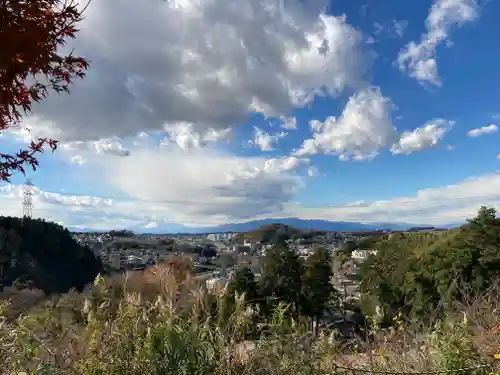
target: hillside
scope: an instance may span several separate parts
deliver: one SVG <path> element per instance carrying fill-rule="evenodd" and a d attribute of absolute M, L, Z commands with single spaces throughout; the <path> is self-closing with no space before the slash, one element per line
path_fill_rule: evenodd
<path fill-rule="evenodd" d="M 249 374 L 297 375 L 368 374 L 465 374 L 484 375 L 498 373 L 500 367 L 493 357 L 500 346 L 500 334 L 494 327 L 496 318 L 493 312 L 500 304 L 500 289 L 493 290 L 484 298 L 478 299 L 462 310 L 451 310 L 447 316 L 448 325 L 444 331 L 437 325 L 411 327 L 396 315 L 393 320 L 393 330 L 370 326 L 373 337 L 355 336 L 349 342 L 323 328 L 317 340 L 309 331 L 311 325 L 290 321 L 282 309 L 268 316 L 249 315 L 247 305 L 232 304 L 223 290 L 210 292 L 175 268 L 156 267 L 146 272 L 135 272 L 124 277 L 97 279 L 91 289 L 82 294 L 70 293 L 54 297 L 51 302 L 38 305 L 25 313 L 25 318 L 14 321 L 5 318 L 0 310 L 0 340 L 0 374 L 17 374 L 21 373 L 69 375 L 76 374 L 98 375 L 103 374 L 123 374 L 127 375 L 160 374 L 238 375 Z M 255 327 L 265 327 L 263 334 L 255 335 Z M 473 330 L 468 330 L 464 317 L 470 319 Z M 469 371 L 457 371 L 464 368 Z"/>
<path fill-rule="evenodd" d="M 363 264 L 360 271 L 362 292 L 366 295 L 374 297 L 387 311 L 400 311 L 411 317 L 418 318 L 441 314 L 447 306 L 459 303 L 466 303 L 475 296 L 484 292 L 491 287 L 491 282 L 500 276 L 500 221 L 494 209 L 482 207 L 476 217 L 461 227 L 447 231 L 419 233 L 395 233 L 377 244 L 378 254 L 370 258 Z"/>
<path fill-rule="evenodd" d="M 284 224 L 276 223 L 264 225 L 256 229 L 248 231 L 244 233 L 240 233 L 233 237 L 233 242 L 240 243 L 244 240 L 251 242 L 269 243 L 282 242 L 289 239 L 304 238 L 324 234 L 323 231 L 306 230 L 295 228 Z"/>
<path fill-rule="evenodd" d="M 58 292 L 65 292 L 72 288 L 82 289 L 87 283 L 91 282 L 102 269 L 102 264 L 89 249 L 81 246 L 73 239 L 69 231 L 57 224 L 41 220 L 25 219 L 10 217 L 0 217 L 0 247 L 1 251 L 0 266 L 0 291 L 5 287 L 14 285 L 19 287 L 30 286 L 43 290 L 47 293 Z"/>

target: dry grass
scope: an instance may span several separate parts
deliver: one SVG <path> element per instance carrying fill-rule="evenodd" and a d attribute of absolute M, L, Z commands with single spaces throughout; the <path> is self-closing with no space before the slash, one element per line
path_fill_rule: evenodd
<path fill-rule="evenodd" d="M 484 374 L 498 368 L 491 356 L 500 351 L 500 333 L 496 328 L 498 321 L 496 313 L 500 306 L 500 288 L 494 288 L 485 296 L 462 308 L 469 319 L 465 325 L 460 314 L 452 314 L 444 326 L 428 329 L 418 326 L 401 325 L 399 330 L 374 332 L 376 339 L 372 342 L 360 342 L 358 350 L 346 351 L 326 333 L 312 340 L 302 325 L 284 319 L 284 307 L 280 307 L 265 323 L 267 335 L 250 341 L 246 335 L 255 323 L 239 298 L 234 309 L 230 309 L 222 297 L 223 291 L 210 292 L 198 281 L 192 277 L 183 260 L 172 259 L 168 264 L 158 266 L 144 272 L 130 273 L 107 280 L 98 278 L 92 287 L 81 294 L 74 292 L 48 299 L 31 307 L 29 313 L 22 314 L 16 319 L 2 319 L 0 326 L 0 374 L 14 374 L 22 371 L 32 374 L 183 374 L 215 374 L 219 375 L 246 374 L 306 375 L 346 372 L 336 366 L 405 373 L 428 371 L 455 371 L 462 367 L 490 364 L 490 369 L 470 371 L 466 374 Z"/>

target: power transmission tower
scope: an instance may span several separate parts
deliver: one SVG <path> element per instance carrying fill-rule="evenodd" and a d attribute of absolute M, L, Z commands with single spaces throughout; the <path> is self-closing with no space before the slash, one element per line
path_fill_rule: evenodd
<path fill-rule="evenodd" d="M 34 194 L 34 186 L 31 180 L 32 179 L 27 179 L 27 180 L 24 185 L 23 192 L 23 200 L 22 204 L 23 214 L 23 218 L 31 218 L 32 216 L 32 209 L 33 207 L 32 198 Z"/>

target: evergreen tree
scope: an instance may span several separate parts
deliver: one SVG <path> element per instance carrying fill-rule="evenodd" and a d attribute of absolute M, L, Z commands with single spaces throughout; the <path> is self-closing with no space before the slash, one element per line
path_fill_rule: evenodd
<path fill-rule="evenodd" d="M 342 246 L 340 249 L 335 252 L 335 254 L 334 258 L 337 268 L 341 268 L 346 262 L 350 260 L 352 255 L 353 251 L 357 249 L 357 244 L 355 240 L 347 240 Z"/>
<path fill-rule="evenodd" d="M 292 313 L 296 316 L 298 315 L 301 297 L 301 293 L 302 265 L 295 251 L 284 245 L 276 245 L 266 252 L 262 269 L 262 275 L 259 281 L 260 296 L 269 299 L 262 307 L 262 311 L 269 312 L 269 309 L 275 306 L 277 302 L 284 302 L 291 305 Z"/>
<path fill-rule="evenodd" d="M 496 218 L 496 211 L 492 208 L 482 207 L 475 218 L 459 228 L 444 232 L 424 233 L 398 233 L 376 243 L 378 251 L 377 255 L 369 258 L 361 267 L 361 289 L 364 294 L 375 296 L 384 309 L 389 315 L 398 311 L 420 319 L 432 318 L 441 314 L 446 313 L 446 309 L 458 301 L 467 303 L 467 299 L 482 293 L 490 286 L 492 282 L 500 277 L 500 219 Z"/>
<path fill-rule="evenodd" d="M 319 247 L 307 259 L 305 263 L 302 282 L 302 295 L 303 299 L 301 305 L 301 311 L 307 316 L 311 317 L 315 321 L 317 326 L 323 313 L 328 309 L 334 289 L 331 283 L 332 274 L 331 263 L 331 258 L 329 252 L 324 248 Z"/>
<path fill-rule="evenodd" d="M 237 294 L 244 294 L 246 302 L 255 300 L 257 296 L 257 284 L 254 275 L 249 266 L 243 266 L 238 269 L 233 276 L 230 281 L 228 285 L 227 292 L 229 296 L 233 297 Z"/>
<path fill-rule="evenodd" d="M 482 206 L 477 216 L 462 227 L 454 242 L 449 246 L 448 251 L 439 253 L 437 249 L 432 252 L 432 261 L 430 266 L 433 272 L 440 295 L 447 302 L 457 299 L 462 299 L 469 295 L 471 296 L 486 289 L 492 281 L 500 276 L 500 219 L 497 219 L 495 209 Z"/>
<path fill-rule="evenodd" d="M 88 248 L 80 246 L 72 237 L 68 230 L 56 224 L 34 219 L 24 219 L 9 217 L 0 217 L 0 291 L 4 287 L 13 285 L 14 281 L 18 284 L 32 285 L 49 293 L 55 292 L 60 293 L 65 292 L 72 288 L 82 290 L 89 282 L 93 281 L 97 274 L 103 271 L 102 263 Z"/>

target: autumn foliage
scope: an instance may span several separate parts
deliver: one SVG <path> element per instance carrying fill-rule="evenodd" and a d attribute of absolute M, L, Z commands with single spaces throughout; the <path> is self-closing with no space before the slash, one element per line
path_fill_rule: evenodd
<path fill-rule="evenodd" d="M 58 48 L 64 45 L 67 40 L 75 37 L 77 23 L 82 20 L 82 11 L 73 0 L 0 0 L 0 133 L 14 126 L 19 126 L 23 115 L 31 111 L 33 103 L 41 100 L 46 97 L 51 89 L 57 93 L 69 92 L 69 86 L 75 77 L 83 78 L 88 67 L 88 61 L 81 57 L 76 57 L 71 53 L 64 55 L 58 54 Z M 57 141 L 46 138 L 41 138 L 32 141 L 28 148 L 15 154 L 5 154 L 0 152 L 0 181 L 9 181 L 13 173 L 18 172 L 25 173 L 25 165 L 31 166 L 34 170 L 38 165 L 36 155 L 48 147 L 53 150 L 57 147 Z"/>

